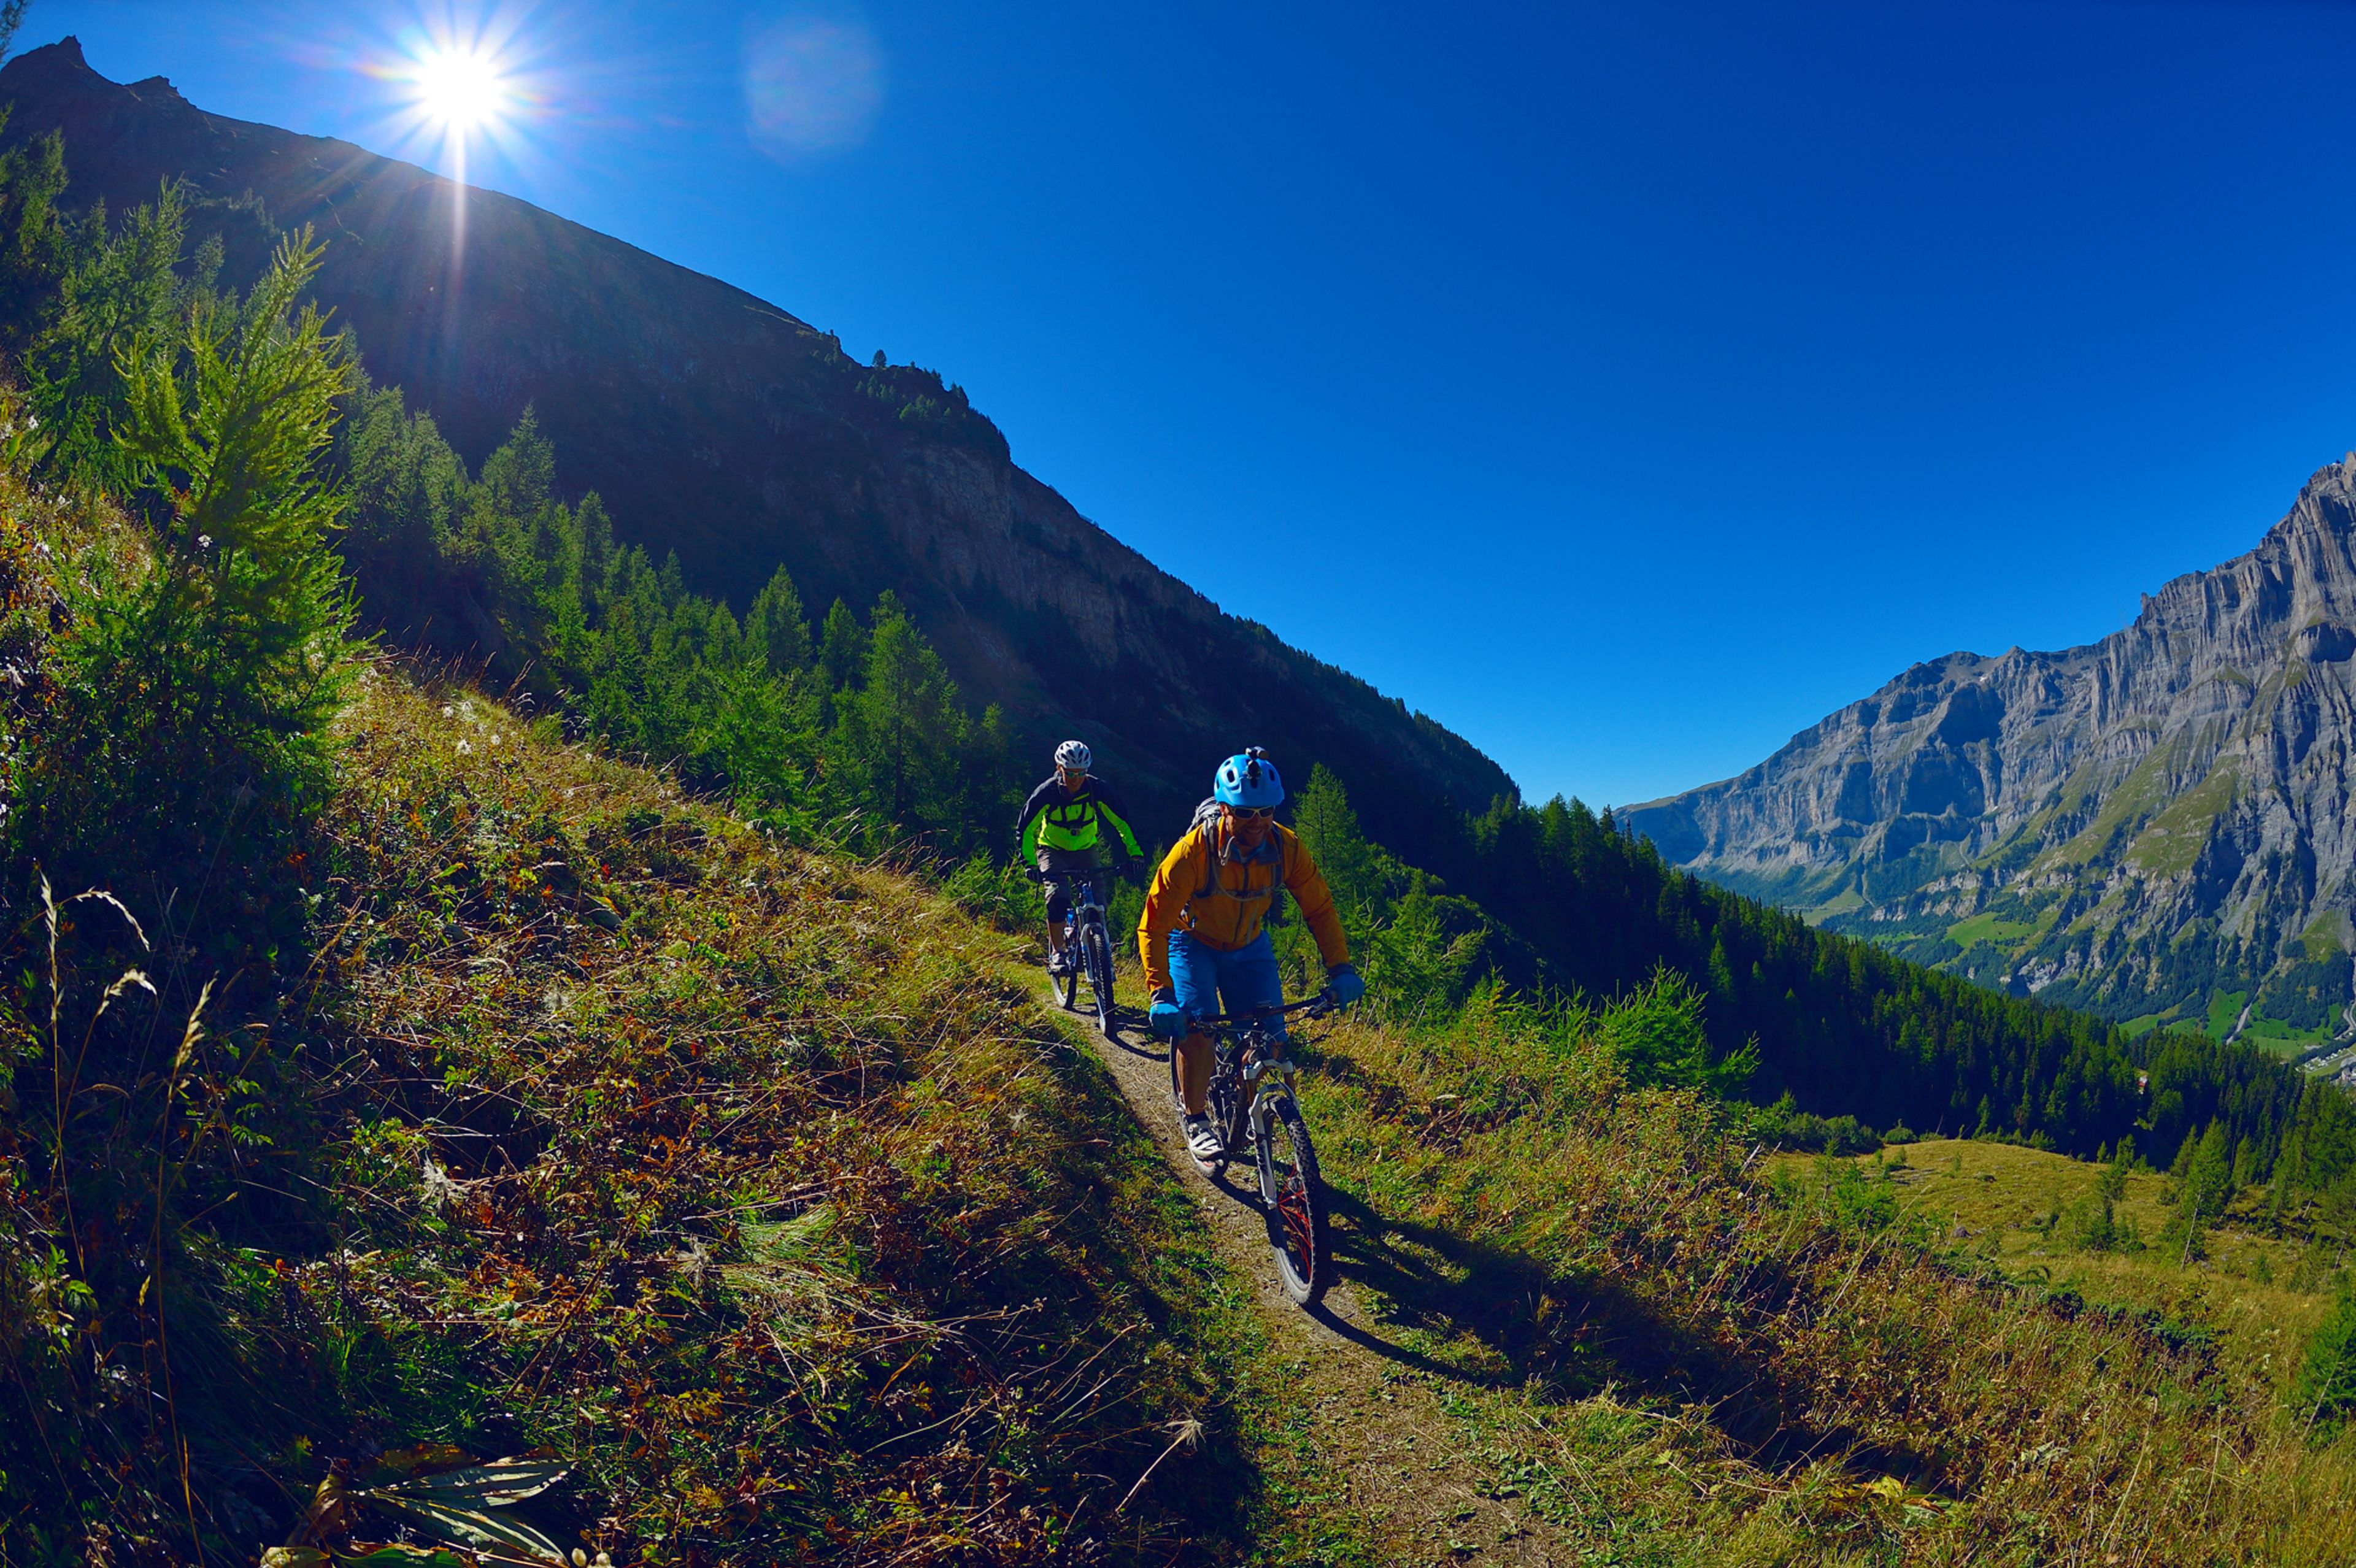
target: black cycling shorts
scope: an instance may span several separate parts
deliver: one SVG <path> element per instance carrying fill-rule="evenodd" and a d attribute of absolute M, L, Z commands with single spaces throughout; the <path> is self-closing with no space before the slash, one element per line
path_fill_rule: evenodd
<path fill-rule="evenodd" d="M 1038 869 L 1044 872 L 1076 870 L 1094 872 L 1093 883 L 1096 899 L 1101 905 L 1108 897 L 1105 877 L 1098 866 L 1098 856 L 1095 850 L 1066 850 L 1042 849 L 1038 859 Z M 1046 912 L 1051 924 L 1060 925 L 1068 915 L 1071 908 L 1065 882 L 1051 880 L 1046 885 Z"/>

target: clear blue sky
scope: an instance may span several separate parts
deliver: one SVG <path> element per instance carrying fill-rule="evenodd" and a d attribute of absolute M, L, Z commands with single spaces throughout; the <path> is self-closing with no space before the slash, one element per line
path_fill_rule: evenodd
<path fill-rule="evenodd" d="M 785 7 L 678 0 L 498 9 L 538 97 L 503 151 L 477 147 L 471 176 L 751 290 L 870 351 L 940 368 L 1003 427 L 1020 461 L 1109 530 L 1223 603 L 1434 714 L 1500 759 L 1528 791 L 1623 804 L 1728 775 L 1919 658 L 2091 641 L 2132 617 L 2139 591 L 2249 549 L 2312 470 L 2356 445 L 2355 7 L 2319 3 L 1573 4 L 1523 6 L 952 5 Z M 94 67 L 119 80 L 166 74 L 203 108 L 401 152 L 390 86 L 355 67 L 390 57 L 415 6 L 264 0 L 36 0 L 23 43 L 78 33 Z"/>

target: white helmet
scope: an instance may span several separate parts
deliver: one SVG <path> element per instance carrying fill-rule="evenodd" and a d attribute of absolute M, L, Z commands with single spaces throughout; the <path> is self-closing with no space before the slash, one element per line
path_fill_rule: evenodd
<path fill-rule="evenodd" d="M 1076 740 L 1063 741 L 1056 749 L 1054 757 L 1055 765 L 1060 769 L 1068 769 L 1085 772 L 1092 765 L 1092 753 L 1090 749 L 1085 742 Z"/>

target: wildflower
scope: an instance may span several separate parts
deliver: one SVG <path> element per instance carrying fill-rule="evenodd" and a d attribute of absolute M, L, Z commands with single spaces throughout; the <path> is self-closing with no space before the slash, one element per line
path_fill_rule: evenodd
<path fill-rule="evenodd" d="M 200 534 L 198 538 L 197 543 L 200 549 L 208 549 L 211 547 L 212 541 L 211 537 L 208 534 Z"/>
<path fill-rule="evenodd" d="M 460 754 L 468 754 L 470 751 L 470 745 L 466 741 L 462 740 L 457 742 L 456 749 Z"/>
<path fill-rule="evenodd" d="M 454 708 L 445 704 L 440 709 L 441 717 L 449 718 L 454 716 Z"/>

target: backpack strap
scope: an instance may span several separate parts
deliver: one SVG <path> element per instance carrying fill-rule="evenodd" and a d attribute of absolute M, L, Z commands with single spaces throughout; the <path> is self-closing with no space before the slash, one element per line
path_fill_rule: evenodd
<path fill-rule="evenodd" d="M 1194 896 L 1198 898 L 1221 897 L 1245 902 L 1269 901 L 1271 912 L 1290 870 L 1290 856 L 1283 846 L 1280 829 L 1272 825 L 1269 839 L 1251 856 L 1237 862 L 1248 868 L 1261 864 L 1273 864 L 1276 874 L 1268 891 L 1240 893 L 1226 888 L 1219 876 L 1223 855 L 1219 839 L 1220 825 L 1215 819 L 1204 823 L 1198 829 L 1205 848 L 1205 875 Z"/>

